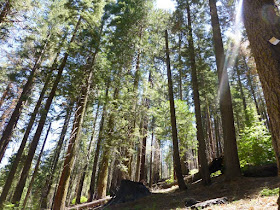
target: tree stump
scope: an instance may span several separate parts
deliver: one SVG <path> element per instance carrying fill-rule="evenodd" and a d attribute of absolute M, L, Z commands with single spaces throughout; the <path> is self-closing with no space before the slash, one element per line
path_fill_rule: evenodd
<path fill-rule="evenodd" d="M 115 197 L 107 204 L 110 205 L 122 203 L 123 203 L 136 200 L 146 196 L 151 195 L 150 191 L 145 187 L 143 183 L 139 182 L 135 182 L 128 180 L 122 180 L 119 188 L 117 192 Z"/>

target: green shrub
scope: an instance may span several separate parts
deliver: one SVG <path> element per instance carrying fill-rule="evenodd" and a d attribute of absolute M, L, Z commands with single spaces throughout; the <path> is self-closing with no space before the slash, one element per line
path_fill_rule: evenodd
<path fill-rule="evenodd" d="M 87 202 L 87 198 L 85 196 L 81 196 L 81 200 L 80 198 L 81 203 L 83 203 Z M 76 203 L 76 198 L 74 198 L 71 202 L 71 204 L 75 205 Z"/>
<path fill-rule="evenodd" d="M 211 178 L 216 177 L 222 174 L 221 170 L 219 170 L 211 174 Z"/>
<path fill-rule="evenodd" d="M 267 163 L 275 162 L 275 158 L 272 146 L 271 137 L 267 129 L 262 122 L 257 121 L 252 123 L 249 127 L 245 127 L 245 128 L 240 134 L 240 138 L 238 141 L 238 151 L 240 162 L 241 167 L 243 167 L 249 165 L 259 165 Z"/>
<path fill-rule="evenodd" d="M 264 188 L 260 193 L 261 196 L 272 196 L 280 194 L 279 193 L 279 188 L 272 189 L 266 188 Z"/>

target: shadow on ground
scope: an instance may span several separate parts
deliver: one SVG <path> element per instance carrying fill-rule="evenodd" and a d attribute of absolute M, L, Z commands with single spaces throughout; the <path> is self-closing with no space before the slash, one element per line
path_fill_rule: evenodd
<path fill-rule="evenodd" d="M 208 186 L 203 186 L 200 182 L 188 185 L 188 191 L 179 191 L 177 186 L 170 189 L 163 191 L 156 191 L 150 196 L 140 199 L 136 201 L 107 207 L 106 210 L 152 210 L 183 209 L 186 198 L 193 198 L 197 200 L 202 201 L 222 197 L 228 197 L 230 202 L 239 200 L 244 199 L 249 199 L 258 197 L 261 190 L 265 188 L 275 189 L 275 188 L 279 187 L 280 181 L 278 177 L 252 178 L 246 177 L 242 177 L 235 181 L 225 182 L 223 174 L 222 176 L 216 177 L 212 179 L 212 184 Z"/>

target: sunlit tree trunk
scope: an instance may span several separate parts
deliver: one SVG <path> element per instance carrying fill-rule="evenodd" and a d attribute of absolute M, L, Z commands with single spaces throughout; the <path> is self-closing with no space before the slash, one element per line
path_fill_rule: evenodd
<path fill-rule="evenodd" d="M 232 105 L 232 100 L 231 96 L 229 83 L 227 69 L 225 66 L 225 60 L 224 49 L 222 41 L 221 31 L 219 21 L 216 5 L 216 0 L 209 0 L 211 18 L 211 22 L 213 30 L 213 35 L 214 47 L 216 59 L 216 63 L 218 71 L 219 87 L 219 101 L 221 113 L 224 142 L 225 171 L 226 179 L 231 180 L 237 177 L 241 176 L 240 166 L 239 161 L 237 149 L 236 136 L 234 124 L 234 119 Z"/>

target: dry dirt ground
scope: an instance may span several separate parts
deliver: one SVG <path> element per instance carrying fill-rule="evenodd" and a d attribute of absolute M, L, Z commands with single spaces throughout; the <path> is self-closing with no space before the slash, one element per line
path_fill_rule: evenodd
<path fill-rule="evenodd" d="M 188 185 L 188 191 L 179 191 L 177 186 L 164 190 L 153 190 L 152 195 L 138 200 L 136 201 L 107 207 L 106 210 L 146 210 L 189 209 L 184 206 L 186 198 L 193 198 L 200 201 L 205 201 L 211 199 L 222 197 L 228 197 L 230 203 L 228 204 L 213 206 L 206 208 L 208 210 L 249 210 L 277 210 L 277 196 L 261 196 L 260 193 L 264 188 L 274 189 L 279 187 L 280 181 L 279 177 L 254 178 L 242 177 L 235 181 L 225 183 L 224 176 L 220 176 L 212 179 L 212 184 L 208 186 L 204 186 L 199 182 Z"/>

